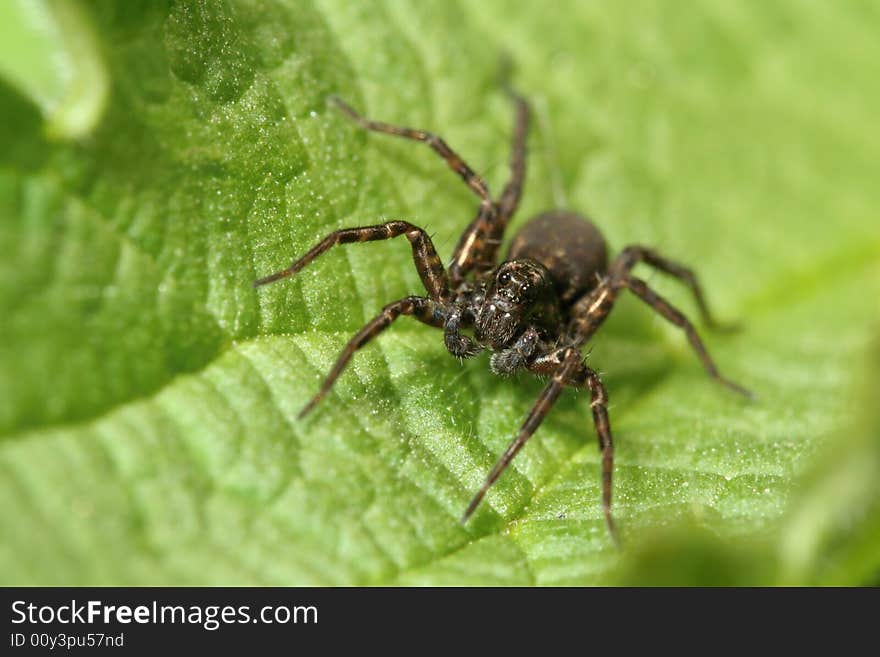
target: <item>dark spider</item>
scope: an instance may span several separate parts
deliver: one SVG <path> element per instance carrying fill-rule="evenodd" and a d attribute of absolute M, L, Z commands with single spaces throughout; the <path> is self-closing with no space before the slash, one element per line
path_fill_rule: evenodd
<path fill-rule="evenodd" d="M 511 175 L 499 198 L 493 201 L 486 184 L 440 137 L 425 131 L 391 125 L 367 119 L 339 99 L 332 99 L 341 110 L 363 128 L 426 143 L 455 171 L 481 200 L 477 215 L 460 238 L 447 271 L 424 229 L 402 220 L 334 231 L 285 269 L 253 282 L 254 288 L 296 274 L 325 251 L 338 244 L 383 240 L 405 235 L 412 245 L 414 263 L 429 296 L 409 296 L 387 305 L 349 341 L 318 392 L 300 412 L 302 418 L 326 395 L 354 353 L 402 315 L 411 315 L 423 323 L 443 329 L 447 351 L 460 358 L 471 358 L 485 348 L 492 352 L 490 367 L 495 374 L 508 375 L 522 369 L 551 378 L 526 418 L 518 434 L 494 466 L 462 516 L 462 523 L 470 517 L 489 489 L 540 424 L 565 386 L 590 389 L 592 413 L 602 455 L 602 498 L 604 515 L 612 538 L 617 539 L 611 512 L 613 445 L 607 410 L 608 396 L 598 374 L 586 365 L 580 350 L 606 319 L 620 291 L 627 289 L 684 332 L 711 378 L 748 397 L 749 391 L 721 375 L 688 318 L 630 272 L 640 261 L 684 282 L 693 293 L 704 322 L 716 327 L 693 272 L 643 246 L 628 246 L 609 265 L 603 236 L 591 222 L 570 211 L 552 210 L 534 217 L 514 236 L 507 258 L 499 264 L 496 256 L 506 227 L 520 200 L 525 174 L 525 155 L 529 113 L 528 103 L 514 92 L 509 92 L 517 108 L 510 163 Z M 461 334 L 462 329 L 473 329 L 473 339 Z"/>

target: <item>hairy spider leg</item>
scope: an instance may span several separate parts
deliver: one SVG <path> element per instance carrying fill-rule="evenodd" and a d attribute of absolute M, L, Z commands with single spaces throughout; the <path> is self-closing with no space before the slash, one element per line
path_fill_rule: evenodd
<path fill-rule="evenodd" d="M 602 459 L 602 505 L 607 527 L 615 543 L 619 543 L 615 525 L 611 514 L 613 459 L 614 449 L 608 410 L 608 393 L 597 372 L 585 365 L 582 359 L 577 358 L 578 368 L 565 383 L 569 386 L 582 389 L 589 389 L 591 394 L 591 410 Z M 537 359 L 529 369 L 539 375 L 552 373 L 554 368 L 558 368 L 565 357 L 565 350 L 560 350 L 547 356 Z M 579 350 L 573 350 L 579 355 Z"/>
<path fill-rule="evenodd" d="M 721 375 L 718 369 L 692 324 L 683 313 L 649 287 L 646 282 L 629 274 L 631 256 L 624 251 L 609 267 L 610 275 L 600 281 L 598 286 L 580 298 L 572 307 L 569 331 L 569 336 L 575 346 L 581 346 L 589 340 L 610 313 L 619 290 L 628 289 L 667 320 L 684 331 L 693 349 L 711 378 L 732 390 L 751 399 L 753 394 L 745 388 Z"/>
<path fill-rule="evenodd" d="M 493 212 L 480 212 L 462 235 L 454 252 L 452 264 L 450 268 L 450 276 L 453 281 L 460 280 L 472 269 L 482 273 L 492 269 L 497 263 L 497 253 L 509 220 L 517 209 L 524 185 L 526 170 L 526 146 L 529 124 L 530 111 L 527 101 L 509 89 L 508 93 L 514 103 L 516 111 L 509 164 L 510 168 L 510 177 L 493 208 Z"/>
<path fill-rule="evenodd" d="M 389 124 L 365 118 L 337 96 L 330 99 L 351 119 L 365 129 L 425 143 L 441 157 L 445 160 L 448 166 L 459 175 L 468 186 L 480 199 L 480 206 L 476 216 L 460 239 L 455 250 L 449 273 L 449 277 L 453 287 L 457 288 L 463 281 L 466 274 L 473 268 L 475 260 L 485 245 L 485 227 L 491 224 L 497 212 L 496 206 L 493 202 L 484 178 L 478 174 L 440 137 L 428 131 Z"/>
<path fill-rule="evenodd" d="M 596 287 L 583 295 L 571 306 L 570 317 L 567 338 L 574 346 L 579 347 L 584 345 L 600 327 L 612 310 L 618 293 L 618 288 L 613 285 L 611 279 L 606 277 L 601 279 Z"/>
<path fill-rule="evenodd" d="M 530 109 L 526 100 L 515 92 L 508 91 L 515 105 L 516 113 L 509 164 L 510 168 L 510 176 L 498 200 L 498 216 L 490 231 L 490 240 L 488 246 L 491 257 L 486 259 L 494 261 L 495 252 L 502 238 L 506 226 L 518 207 L 525 181 L 526 171 L 526 158 L 527 140 L 530 118 Z"/>
<path fill-rule="evenodd" d="M 324 252 L 339 244 L 383 240 L 405 235 L 411 244 L 413 259 L 420 277 L 431 298 L 410 296 L 387 305 L 378 315 L 364 326 L 347 344 L 319 391 L 300 413 L 300 417 L 304 416 L 324 397 L 356 351 L 387 327 L 401 314 L 412 315 L 424 323 L 441 328 L 446 320 L 445 304 L 449 297 L 449 289 L 446 273 L 429 236 L 423 229 L 405 221 L 392 221 L 384 224 L 338 230 L 331 233 L 313 247 L 301 258 L 293 262 L 288 268 L 254 281 L 254 288 L 296 274 Z"/>
<path fill-rule="evenodd" d="M 590 390 L 592 415 L 602 457 L 602 502 L 605 521 L 614 542 L 618 542 L 616 530 L 611 511 L 613 459 L 613 441 L 607 408 L 608 400 L 607 392 L 597 372 L 586 366 L 577 348 L 567 347 L 538 358 L 529 367 L 530 372 L 540 375 L 552 375 L 552 379 L 541 393 L 522 426 L 519 433 L 495 464 L 480 489 L 471 501 L 462 518 L 462 522 L 466 521 L 478 506 L 489 489 L 501 475 L 519 451 L 537 429 L 565 386 Z"/>
<path fill-rule="evenodd" d="M 695 329 L 686 316 L 661 296 L 655 292 L 641 279 L 631 276 L 627 276 L 619 282 L 652 308 L 668 321 L 684 331 L 693 349 L 697 354 L 709 376 L 723 385 L 749 399 L 753 398 L 753 394 L 742 386 L 722 376 Z"/>
<path fill-rule="evenodd" d="M 323 382 L 319 391 L 303 408 L 298 415 L 299 419 L 305 417 L 329 391 L 350 360 L 354 353 L 388 327 L 401 315 L 409 315 L 426 324 L 437 327 L 442 327 L 445 320 L 445 314 L 441 305 L 431 299 L 415 296 L 410 296 L 386 305 L 379 314 L 371 320 L 352 337 L 340 354 L 336 362 Z"/>
<path fill-rule="evenodd" d="M 431 298 L 438 301 L 445 301 L 449 296 L 448 278 L 441 261 L 428 234 L 421 228 L 405 221 L 398 220 L 377 225 L 336 230 L 328 235 L 305 254 L 285 269 L 254 281 L 253 286 L 258 287 L 296 274 L 319 256 L 334 246 L 341 244 L 387 240 L 404 234 L 411 244 L 413 259 L 422 282 Z"/>
<path fill-rule="evenodd" d="M 581 375 L 591 393 L 591 411 L 602 457 L 602 494 L 603 510 L 607 526 L 614 542 L 620 544 L 611 512 L 612 490 L 613 456 L 614 451 L 609 417 L 607 408 L 608 402 L 607 392 L 599 377 L 598 373 L 582 364 Z"/>
<path fill-rule="evenodd" d="M 736 325 L 718 323 L 710 311 L 698 279 L 692 270 L 660 255 L 653 249 L 639 245 L 632 245 L 625 248 L 612 265 L 621 273 L 629 273 L 640 261 L 662 272 L 680 280 L 691 290 L 697 304 L 702 321 L 709 327 L 715 330 L 730 331 L 738 329 Z"/>
<path fill-rule="evenodd" d="M 480 198 L 483 205 L 490 206 L 492 202 L 487 185 L 482 177 L 477 174 L 442 138 L 428 131 L 393 125 L 365 118 L 345 102 L 335 96 L 330 99 L 350 118 L 363 128 L 372 131 L 391 135 L 425 143 L 441 157 L 445 160 L 448 166 L 459 175 L 472 191 Z"/>
<path fill-rule="evenodd" d="M 558 363 L 552 378 L 542 391 L 520 429 L 518 434 L 497 461 L 485 479 L 483 484 L 468 505 L 461 519 L 462 523 L 466 522 L 476 509 L 489 489 L 493 485 L 527 441 L 534 433 L 559 396 L 567 380 L 576 369 L 580 355 L 576 349 L 567 349 L 561 363 Z"/>
<path fill-rule="evenodd" d="M 472 269 L 476 269 L 479 274 L 485 274 L 496 266 L 498 250 L 508 221 L 513 215 L 518 205 L 526 175 L 526 141 L 529 125 L 529 105 L 522 96 L 507 88 L 508 93 L 516 105 L 516 117 L 513 130 L 513 140 L 510 158 L 510 176 L 498 202 L 493 204 L 488 213 L 483 207 L 459 239 L 452 257 L 452 263 L 449 267 L 449 281 L 452 288 L 457 288 Z M 471 339 L 459 334 L 461 310 L 453 310 L 449 315 L 449 320 L 444 328 L 446 347 L 451 354 L 459 358 L 471 358 L 480 352 L 481 348 Z"/>

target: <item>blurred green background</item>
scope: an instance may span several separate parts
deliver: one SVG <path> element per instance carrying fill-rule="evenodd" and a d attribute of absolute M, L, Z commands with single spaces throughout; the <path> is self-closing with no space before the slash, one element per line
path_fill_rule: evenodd
<path fill-rule="evenodd" d="M 563 2 L 557 3 L 276 0 L 97 2 L 25 0 L 0 3 L 0 584 L 190 584 L 880 584 L 880 229 L 880 131 L 880 9 L 875 2 Z M 427 227 L 444 259 L 477 207 L 470 193 L 426 148 L 360 132 L 325 104 L 336 93 L 373 117 L 441 133 L 498 191 L 506 176 L 512 112 L 495 79 L 504 54 L 515 62 L 515 83 L 534 108 L 525 198 L 512 230 L 537 211 L 562 205 L 595 218 L 614 250 L 638 241 L 695 267 L 719 316 L 744 323 L 738 335 L 703 334 L 722 371 L 758 393 L 748 404 L 709 382 L 680 333 L 626 298 L 591 346 L 589 361 L 606 377 L 616 442 L 615 509 L 624 549 L 614 550 L 601 517 L 598 456 L 586 396 L 568 392 L 467 526 L 457 519 L 542 387 L 533 377 L 493 378 L 485 356 L 461 364 L 446 353 L 438 332 L 404 319 L 358 356 L 324 403 L 306 422 L 295 417 L 350 334 L 389 301 L 421 289 L 405 243 L 360 245 L 334 251 L 296 279 L 254 292 L 250 280 L 280 268 L 332 229 L 401 217 Z M 692 316 L 692 300 L 673 281 L 639 272 Z"/>

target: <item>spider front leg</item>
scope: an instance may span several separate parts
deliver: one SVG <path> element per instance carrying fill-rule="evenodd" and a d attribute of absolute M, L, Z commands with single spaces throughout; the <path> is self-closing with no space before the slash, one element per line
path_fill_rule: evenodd
<path fill-rule="evenodd" d="M 481 205 L 491 206 L 491 198 L 486 183 L 442 138 L 428 131 L 395 125 L 369 119 L 363 116 L 342 100 L 335 96 L 329 99 L 338 106 L 341 111 L 363 128 L 375 132 L 387 134 L 425 143 L 446 162 L 449 167 L 460 176 L 468 186 L 481 200 Z"/>
<path fill-rule="evenodd" d="M 504 228 L 518 207 L 525 180 L 526 170 L 526 149 L 530 115 L 530 109 L 526 100 L 521 96 L 509 88 L 508 93 L 514 103 L 516 112 L 509 165 L 511 173 L 498 201 L 499 213 L 491 236 L 500 242 Z"/>
<path fill-rule="evenodd" d="M 347 116 L 364 129 L 424 143 L 445 161 L 448 165 L 480 199 L 480 207 L 476 217 L 465 231 L 457 244 L 450 267 L 450 277 L 453 287 L 457 287 L 477 263 L 494 260 L 494 252 L 499 244 L 501 236 L 497 229 L 492 230 L 499 213 L 483 177 L 478 174 L 439 136 L 429 131 L 390 124 L 370 119 L 363 116 L 338 97 L 330 98 Z M 512 213 L 518 200 L 524 174 L 524 155 L 525 125 L 527 121 L 527 108 L 524 101 L 520 100 L 521 108 L 517 124 L 522 126 L 515 130 L 515 153 L 511 165 L 514 171 L 513 182 L 508 184 L 503 196 Z M 465 353 L 470 350 L 462 345 L 458 351 Z M 488 245 L 492 253 L 487 256 L 483 255 Z M 492 238 L 495 243 L 489 244 L 490 234 L 499 234 Z"/>
<path fill-rule="evenodd" d="M 385 306 L 382 311 L 362 328 L 351 338 L 322 384 L 320 391 L 306 404 L 297 417 L 302 418 L 309 413 L 322 398 L 327 394 L 354 354 L 358 350 L 384 330 L 401 315 L 411 315 L 420 321 L 431 326 L 439 327 L 443 325 L 445 318 L 442 307 L 436 302 L 422 297 L 410 296 Z"/>
<path fill-rule="evenodd" d="M 536 374 L 552 374 L 552 379 L 544 389 L 528 415 L 518 434 L 495 464 L 462 516 L 461 522 L 466 522 L 476 509 L 491 486 L 495 483 L 519 451 L 538 428 L 565 386 L 590 388 L 591 396 L 591 409 L 602 455 L 602 497 L 603 511 L 610 534 L 616 545 L 618 540 L 611 512 L 612 475 L 613 467 L 613 443 L 607 409 L 607 393 L 597 373 L 583 364 L 580 351 L 572 346 L 535 359 L 528 368 Z"/>
<path fill-rule="evenodd" d="M 254 281 L 253 287 L 261 286 L 296 274 L 319 256 L 334 246 L 342 244 L 383 240 L 405 235 L 411 244 L 413 259 L 422 282 L 432 299 L 445 301 L 449 296 L 449 286 L 446 272 L 429 236 L 423 229 L 405 221 L 391 221 L 384 224 L 336 230 L 328 235 L 299 259 L 293 262 L 289 267 Z"/>
<path fill-rule="evenodd" d="M 518 206 L 524 184 L 526 171 L 526 145 L 530 112 L 528 104 L 521 96 L 508 89 L 516 110 L 510 158 L 510 177 L 497 202 L 487 207 L 482 205 L 476 217 L 461 236 L 454 252 L 450 272 L 450 277 L 454 285 L 463 280 L 466 274 L 472 270 L 486 271 L 494 267 L 498 248 L 501 243 L 506 226 Z"/>
<path fill-rule="evenodd" d="M 500 476 L 523 446 L 534 433 L 560 394 L 566 381 L 576 369 L 579 358 L 579 352 L 575 349 L 569 349 L 554 373 L 552 379 L 544 389 L 540 395 L 520 429 L 518 434 L 495 464 L 487 476 L 484 482 L 467 507 L 461 519 L 462 523 L 466 522 L 476 509 L 489 489 Z"/>
<path fill-rule="evenodd" d="M 446 320 L 446 305 L 449 295 L 448 280 L 445 271 L 428 234 L 423 229 L 404 221 L 392 221 L 379 225 L 337 230 L 330 234 L 287 268 L 255 281 L 252 286 L 257 287 L 296 274 L 319 256 L 334 246 L 340 244 L 390 239 L 404 234 L 411 243 L 413 259 L 421 279 L 431 298 L 411 296 L 392 303 L 383 308 L 382 312 L 369 322 L 349 341 L 325 380 L 320 390 L 298 415 L 303 418 L 326 395 L 355 352 L 386 328 L 401 315 L 412 315 L 424 323 L 437 327 L 443 326 Z"/>
<path fill-rule="evenodd" d="M 602 505 L 607 527 L 615 544 L 620 544 L 611 512 L 613 464 L 613 441 L 607 407 L 608 403 L 607 392 L 597 372 L 588 367 L 578 358 L 578 369 L 566 379 L 566 384 L 572 387 L 589 389 L 591 394 L 591 410 L 602 459 Z M 536 359 L 528 368 L 535 374 L 548 374 L 557 370 L 566 363 L 566 358 L 570 358 L 571 349 L 557 351 Z"/>

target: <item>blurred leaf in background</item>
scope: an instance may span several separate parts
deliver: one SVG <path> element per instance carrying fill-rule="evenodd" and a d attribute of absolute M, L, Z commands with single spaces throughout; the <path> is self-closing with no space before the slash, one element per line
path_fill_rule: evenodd
<path fill-rule="evenodd" d="M 880 586 L 880 406 L 876 403 L 880 396 L 880 341 L 876 339 L 858 372 L 858 385 L 853 391 L 852 411 L 823 448 L 783 528 L 780 557 L 784 568 L 783 575 L 787 582 L 821 585 L 845 584 L 853 586 L 866 583 Z"/>
<path fill-rule="evenodd" d="M 821 4 L 702 1 L 685 7 L 646 0 L 621 6 L 566 2 L 551 11 L 531 3 L 271 1 L 87 2 L 7 3 L 1 16 L 17 37 L 0 39 L 0 510 L 0 584 L 867 584 L 880 579 L 877 394 L 876 339 L 880 283 L 878 86 L 880 10 L 872 3 Z M 743 333 L 704 336 L 723 371 L 760 394 L 757 403 L 744 403 L 708 381 L 682 336 L 630 299 L 624 299 L 592 345 L 590 364 L 605 374 L 617 447 L 615 510 L 626 547 L 619 553 L 610 544 L 600 509 L 598 455 L 585 396 L 568 392 L 468 525 L 456 520 L 542 387 L 539 380 L 491 376 L 484 356 L 461 365 L 445 352 L 439 332 L 403 320 L 357 357 L 323 405 L 304 423 L 295 419 L 349 335 L 389 301 L 421 289 L 406 246 L 395 242 L 339 248 L 297 278 L 254 292 L 250 280 L 282 267 L 332 229 L 401 217 L 428 228 L 445 258 L 476 208 L 472 196 L 425 148 L 360 132 L 325 104 L 336 93 L 374 117 L 440 132 L 498 190 L 504 179 L 513 112 L 494 81 L 503 52 L 516 62 L 516 83 L 535 108 L 526 196 L 513 230 L 537 211 L 561 205 L 593 216 L 615 250 L 631 242 L 648 243 L 697 269 L 720 316 L 744 321 Z M 692 314 L 687 292 L 657 276 L 650 283 Z"/>
<path fill-rule="evenodd" d="M 11 0 L 0 5 L 0 75 L 40 109 L 45 119 L 46 134 L 51 138 L 77 138 L 86 135 L 100 119 L 107 99 L 107 75 L 99 44 L 88 16 L 75 0 Z"/>

